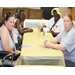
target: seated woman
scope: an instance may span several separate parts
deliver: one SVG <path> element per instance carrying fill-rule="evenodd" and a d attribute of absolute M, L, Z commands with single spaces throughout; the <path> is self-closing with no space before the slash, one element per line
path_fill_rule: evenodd
<path fill-rule="evenodd" d="M 6 25 L 2 25 L 0 28 L 0 51 L 7 51 L 13 54 L 13 53 L 18 54 L 20 52 L 16 50 L 13 38 L 13 32 L 12 31 L 14 27 L 14 22 L 15 18 L 10 14 L 11 15 L 7 15 L 5 19 L 5 23 L 4 24 Z"/>
<path fill-rule="evenodd" d="M 45 42 L 44 43 L 47 48 L 52 48 L 60 50 L 63 52 L 65 60 L 65 63 L 66 67 L 75 67 L 75 30 L 73 26 L 72 17 L 70 14 L 67 14 L 64 18 L 64 30 L 60 32 L 57 36 L 58 37 L 56 37 L 49 41 L 50 40 L 45 40 Z M 61 43 L 59 44 L 54 44 L 58 42 L 59 42 Z"/>
<path fill-rule="evenodd" d="M 22 36 L 24 33 L 27 33 L 27 32 L 33 32 L 33 29 L 30 28 L 23 28 L 23 24 L 25 19 L 25 14 L 24 14 L 24 10 L 19 10 L 18 14 L 17 14 L 17 18 L 15 22 L 15 24 L 13 31 L 16 34 L 14 38 L 18 38 L 20 35 L 22 38 L 21 40 L 23 39 L 23 36 Z M 18 49 L 18 46 L 20 46 L 22 43 L 20 44 L 15 41 L 17 43 L 17 45 L 19 45 L 17 46 Z M 22 42 L 22 41 L 21 42 Z"/>
<path fill-rule="evenodd" d="M 19 13 L 18 11 L 17 17 L 14 28 L 18 30 L 19 34 L 23 34 L 27 32 L 33 32 L 33 29 L 29 28 L 23 28 L 23 25 L 25 18 L 24 10 L 19 10 Z M 25 30 L 26 30 L 26 31 L 25 32 Z"/>
<path fill-rule="evenodd" d="M 45 29 L 45 27 L 49 29 L 49 31 L 53 36 L 54 37 L 58 35 L 64 28 L 63 25 L 63 20 L 61 16 L 61 14 L 59 10 L 59 8 L 53 8 L 51 12 L 52 16 L 53 16 L 41 29 L 42 32 L 44 27 Z"/>

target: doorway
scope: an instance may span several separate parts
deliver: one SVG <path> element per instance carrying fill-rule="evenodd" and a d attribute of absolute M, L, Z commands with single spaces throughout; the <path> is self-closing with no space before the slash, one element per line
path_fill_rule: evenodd
<path fill-rule="evenodd" d="M 44 19 L 48 19 L 48 20 L 53 17 L 51 14 L 51 10 L 56 7 L 41 7 L 41 8 L 43 11 L 43 17 Z"/>

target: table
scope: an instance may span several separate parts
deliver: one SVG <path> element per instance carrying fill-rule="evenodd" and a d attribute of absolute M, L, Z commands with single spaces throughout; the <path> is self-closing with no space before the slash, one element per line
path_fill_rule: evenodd
<path fill-rule="evenodd" d="M 64 67 L 62 66 L 53 66 L 49 65 L 51 66 L 47 65 L 15 65 L 15 67 Z"/>
<path fill-rule="evenodd" d="M 41 19 L 25 19 L 24 24 L 24 29 L 25 27 L 32 28 L 38 28 L 38 23 L 39 21 L 42 25 L 42 26 L 46 24 L 49 20 Z"/>
<path fill-rule="evenodd" d="M 33 47 L 22 47 L 21 53 L 21 57 L 20 60 L 19 65 L 45 65 L 60 66 L 65 66 L 64 60 L 64 56 L 61 50 L 51 49 L 53 48 L 47 48 L 45 47 L 43 42 L 39 39 L 38 33 L 38 29 L 36 28 L 34 28 L 34 31 L 30 33 L 25 33 L 23 36 L 23 41 L 22 45 L 30 45 Z M 41 36 L 44 40 L 48 39 L 48 40 L 53 38 L 54 37 L 50 34 L 52 33 L 47 33 L 47 36 L 43 36 L 43 34 L 41 31 Z"/>

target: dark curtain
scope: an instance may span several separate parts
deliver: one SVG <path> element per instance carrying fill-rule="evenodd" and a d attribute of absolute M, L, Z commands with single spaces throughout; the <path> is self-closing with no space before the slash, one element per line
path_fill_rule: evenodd
<path fill-rule="evenodd" d="M 51 15 L 51 10 L 55 7 L 41 7 L 41 8 L 43 11 L 43 18 L 48 19 L 49 19 L 54 16 Z"/>

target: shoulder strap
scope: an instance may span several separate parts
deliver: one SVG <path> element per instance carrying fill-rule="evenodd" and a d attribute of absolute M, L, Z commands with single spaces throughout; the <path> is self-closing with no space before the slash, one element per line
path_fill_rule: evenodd
<path fill-rule="evenodd" d="M 1 30 L 4 26 L 5 27 L 4 25 L 0 27 Z"/>
<path fill-rule="evenodd" d="M 51 31 L 52 29 L 58 21 L 60 18 L 59 16 L 59 19 L 54 23 L 50 29 Z"/>

